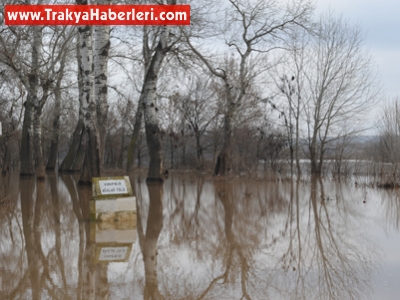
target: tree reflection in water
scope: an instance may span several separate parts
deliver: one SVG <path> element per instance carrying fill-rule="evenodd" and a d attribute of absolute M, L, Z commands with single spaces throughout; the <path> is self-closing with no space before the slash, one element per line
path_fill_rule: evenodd
<path fill-rule="evenodd" d="M 291 236 L 287 248 L 281 259 L 282 267 L 285 272 L 283 277 L 287 284 L 285 290 L 290 291 L 289 295 L 291 299 L 362 299 L 371 293 L 370 282 L 372 273 L 379 259 L 377 252 L 373 245 L 366 240 L 359 229 L 358 214 L 352 206 L 352 199 L 343 200 L 344 196 L 337 189 L 335 197 L 325 194 L 323 182 L 317 178 L 311 178 L 310 196 L 308 203 L 299 197 L 299 182 L 292 183 L 292 191 L 295 184 L 295 196 L 290 200 L 289 213 L 290 224 L 282 234 Z"/>
<path fill-rule="evenodd" d="M 143 256 L 145 276 L 144 300 L 159 300 L 164 299 L 159 290 L 158 284 L 157 271 L 158 252 L 157 251 L 158 238 L 162 229 L 163 221 L 163 207 L 162 203 L 163 191 L 163 183 L 149 183 L 147 184 L 149 199 L 149 208 L 147 218 L 146 231 L 144 234 L 144 229 L 142 223 L 142 217 L 140 213 L 142 209 L 141 205 L 142 201 L 138 201 L 138 231 L 140 248 Z"/>
<path fill-rule="evenodd" d="M 170 299 L 179 300 L 214 299 L 363 299 L 371 295 L 372 277 L 381 260 L 377 248 L 366 229 L 371 220 L 366 217 L 362 201 L 373 202 L 377 208 L 372 211 L 378 219 L 387 222 L 385 226 L 399 232 L 398 196 L 396 192 L 367 191 L 374 196 L 366 198 L 367 190 L 336 182 L 325 182 L 317 178 L 307 182 L 262 182 L 233 179 L 229 181 L 215 180 L 189 175 L 184 177 L 172 176 L 163 184 L 146 184 L 132 177 L 137 196 L 138 228 L 138 243 L 134 244 L 128 263 L 100 263 L 95 261 L 93 249 L 96 245 L 89 239 L 88 200 L 92 197 L 90 188 L 78 186 L 72 176 L 48 176 L 45 181 L 3 178 L 1 185 L 2 196 L 13 200 L 15 204 L 6 210 L 0 207 L 0 223 L 1 297 L 5 299 Z"/>

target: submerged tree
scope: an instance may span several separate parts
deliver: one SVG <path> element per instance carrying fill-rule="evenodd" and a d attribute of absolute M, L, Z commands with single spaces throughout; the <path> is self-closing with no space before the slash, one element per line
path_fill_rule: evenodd
<path fill-rule="evenodd" d="M 299 26 L 306 26 L 313 7 L 309 1 L 301 1 L 293 5 L 281 5 L 273 1 L 253 1 L 249 2 L 238 0 L 230 0 L 226 13 L 225 25 L 221 29 L 219 37 L 223 37 L 228 48 L 233 50 L 232 58 L 219 61 L 206 56 L 203 51 L 193 43 L 193 39 L 187 33 L 187 41 L 191 49 L 204 64 L 209 71 L 223 82 L 225 88 L 224 97 L 225 102 L 223 131 L 224 141 L 222 148 L 218 156 L 214 171 L 214 175 L 224 175 L 231 169 L 231 155 L 234 133 L 234 126 L 235 118 L 241 106 L 246 99 L 249 88 L 260 74 L 268 68 L 269 64 L 264 62 L 266 53 L 277 48 L 290 31 Z M 232 63 L 237 66 L 232 69 Z"/>
<path fill-rule="evenodd" d="M 96 106 L 97 124 L 99 132 L 102 156 L 104 158 L 105 145 L 107 126 L 108 102 L 107 84 L 108 74 L 108 64 L 110 44 L 110 25 L 105 26 L 95 26 L 93 30 L 94 42 L 94 94 Z M 96 3 L 106 5 L 111 3 L 111 0 L 100 0 Z"/>
<path fill-rule="evenodd" d="M 323 160 L 327 149 L 327 145 L 343 135 L 343 129 L 347 130 L 346 134 L 360 132 L 359 121 L 374 102 L 379 89 L 377 88 L 376 77 L 373 71 L 373 64 L 369 55 L 362 47 L 362 35 L 358 29 L 350 26 L 340 18 L 335 18 L 330 14 L 320 17 L 315 38 L 304 51 L 308 51 L 309 62 L 302 70 L 306 78 L 306 85 L 301 89 L 307 93 L 303 99 L 308 96 L 309 100 L 305 108 L 305 118 L 307 123 L 308 141 L 308 151 L 311 164 L 311 173 L 316 174 L 321 173 Z"/>
<path fill-rule="evenodd" d="M 182 88 L 169 97 L 169 101 L 167 105 L 174 109 L 175 115 L 170 117 L 172 119 L 176 115 L 181 120 L 175 120 L 179 125 L 178 132 L 180 130 L 183 147 L 182 151 L 183 161 L 185 163 L 186 145 L 186 141 L 188 135 L 193 136 L 195 140 L 195 145 L 197 161 L 197 168 L 204 169 L 204 151 L 208 146 L 202 139 L 211 126 L 211 124 L 218 116 L 220 110 L 218 106 L 218 98 L 213 80 L 198 74 L 187 76 L 188 80 L 180 79 L 184 83 Z"/>
<path fill-rule="evenodd" d="M 44 178 L 45 173 L 45 161 L 42 146 L 42 127 L 41 120 L 43 107 L 51 92 L 54 88 L 54 82 L 59 74 L 58 66 L 60 65 L 64 51 L 68 51 L 73 31 L 71 28 L 66 27 L 59 29 L 49 26 L 17 27 L 2 25 L 2 30 L 0 36 L 0 44 L 2 49 L 0 52 L 0 63 L 15 74 L 25 88 L 27 95 L 24 105 L 24 117 L 23 121 L 20 154 L 20 176 L 32 176 L 36 174 L 36 178 Z M 43 1 L 38 1 L 38 4 L 43 4 Z"/>
<path fill-rule="evenodd" d="M 400 108 L 397 97 L 383 106 L 379 114 L 377 125 L 379 135 L 377 140 L 372 140 L 367 150 L 374 161 L 381 163 L 389 163 L 391 167 L 386 174 L 391 177 L 387 179 L 388 183 L 396 183 L 398 180 L 398 176 L 400 157 L 398 150 L 400 146 Z"/>
<path fill-rule="evenodd" d="M 95 102 L 93 93 L 94 79 L 93 67 L 92 28 L 88 26 L 80 26 L 78 30 L 80 53 L 79 61 L 80 59 L 80 67 L 79 71 L 82 81 L 82 89 L 80 92 L 80 96 L 83 104 L 82 108 L 83 112 L 84 136 L 87 140 L 87 145 L 85 153 L 85 157 L 80 179 L 80 183 L 91 183 L 92 177 L 100 177 L 102 173 L 101 143 L 97 123 L 96 103 Z M 77 4 L 87 5 L 87 0 L 77 0 Z"/>
<path fill-rule="evenodd" d="M 177 38 L 171 39 L 171 28 L 168 26 L 164 26 L 160 30 L 156 37 L 156 46 L 149 60 L 149 64 L 146 70 L 139 105 L 142 105 L 145 124 L 146 137 L 150 161 L 148 170 L 147 181 L 163 181 L 163 160 L 160 129 L 157 102 L 157 86 L 159 73 L 164 60 L 167 54 L 176 41 Z M 176 4 L 176 0 L 168 0 L 165 2 L 169 5 Z"/>

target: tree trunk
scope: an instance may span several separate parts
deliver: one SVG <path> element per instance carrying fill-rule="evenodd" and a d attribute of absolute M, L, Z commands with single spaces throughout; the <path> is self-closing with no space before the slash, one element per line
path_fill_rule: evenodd
<path fill-rule="evenodd" d="M 150 162 L 149 163 L 149 168 L 148 172 L 147 181 L 163 181 L 163 160 L 162 153 L 161 136 L 158 121 L 158 115 L 156 111 L 157 107 L 156 106 L 156 77 L 150 80 L 145 84 L 144 91 L 146 98 L 145 102 L 146 106 L 144 110 L 145 122 L 146 137 L 148 148 Z"/>
<path fill-rule="evenodd" d="M 170 137 L 170 169 L 174 169 L 174 142 L 173 137 Z"/>
<path fill-rule="evenodd" d="M 3 147 L 3 152 L 1 166 L 1 171 L 3 174 L 9 172 L 10 168 L 10 162 L 11 158 L 10 156 L 10 152 L 8 148 L 8 138 L 5 138 L 4 141 Z"/>
<path fill-rule="evenodd" d="M 45 167 L 43 153 L 42 149 L 41 134 L 41 121 L 42 109 L 39 103 L 38 102 L 36 106 L 35 104 L 34 125 L 34 146 L 36 158 L 36 178 L 39 179 L 44 179 L 45 175 Z"/>
<path fill-rule="evenodd" d="M 81 95 L 83 104 L 84 128 L 88 143 L 86 149 L 84 162 L 79 182 L 82 184 L 91 184 L 93 177 L 100 177 L 102 173 L 102 166 L 100 137 L 97 126 L 96 104 L 93 98 L 93 85 L 94 81 L 93 74 L 93 61 L 92 38 L 91 26 L 82 26 L 78 28 L 79 38 L 79 42 L 81 54 L 78 58 L 81 62 L 81 66 L 80 70 L 82 78 L 82 91 Z M 87 4 L 87 2 L 79 3 L 81 1 L 77 1 L 78 4 Z"/>
<path fill-rule="evenodd" d="M 141 166 L 142 160 L 142 151 L 141 147 L 143 142 L 144 135 L 142 134 L 140 134 L 138 138 L 137 155 L 137 168 L 140 169 L 142 165 Z"/>
<path fill-rule="evenodd" d="M 37 171 L 39 171 L 38 177 L 44 177 L 44 171 L 43 156 L 41 150 L 41 140 L 34 136 L 37 134 L 41 135 L 40 120 L 40 116 L 36 115 L 40 113 L 38 99 L 39 76 L 40 58 L 42 51 L 42 27 L 37 26 L 33 28 L 33 38 L 31 58 L 31 66 L 30 73 L 28 76 L 28 93 L 27 100 L 25 104 L 25 114 L 23 123 L 23 127 L 20 157 L 21 161 L 20 176 L 34 176 L 34 152 L 39 151 L 36 154 Z"/>
<path fill-rule="evenodd" d="M 75 164 L 76 159 L 78 155 L 79 151 L 79 149 L 83 147 L 81 142 L 83 134 L 83 115 L 80 114 L 78 122 L 73 134 L 72 138 L 72 142 L 69 148 L 69 150 L 66 156 L 63 160 L 59 169 L 60 172 L 73 172 L 80 171 L 81 167 L 77 169 L 79 163 Z M 84 149 L 79 152 L 82 152 L 86 151 Z M 82 161 L 83 163 L 83 158 Z"/>
<path fill-rule="evenodd" d="M 30 95 L 28 94 L 27 100 L 24 105 L 25 109 L 22 132 L 20 154 L 20 176 L 34 176 L 34 166 L 33 162 L 34 158 L 33 145 L 34 136 L 33 127 L 34 111 L 34 107 Z"/>
<path fill-rule="evenodd" d="M 311 142 L 310 153 L 311 172 L 312 175 L 319 175 L 321 171 L 319 167 L 320 167 L 320 165 L 317 161 L 318 151 L 317 153 L 318 148 L 316 144 L 316 140 L 315 142 L 313 138 L 312 144 Z"/>
<path fill-rule="evenodd" d="M 46 169 L 54 171 L 56 167 L 58 160 L 58 150 L 60 125 L 61 107 L 61 83 L 64 76 L 64 71 L 67 51 L 64 51 L 62 59 L 60 63 L 59 76 L 58 74 L 56 85 L 54 91 L 55 104 L 54 109 L 54 113 L 53 128 L 49 159 L 47 163 Z"/>
<path fill-rule="evenodd" d="M 242 55 L 241 55 L 239 76 L 240 86 L 240 90 L 237 95 L 233 94 L 232 88 L 232 84 L 229 80 L 225 73 L 222 77 L 220 76 L 224 81 L 225 89 L 226 104 L 227 104 L 224 121 L 224 143 L 221 151 L 218 156 L 214 171 L 214 175 L 219 175 L 223 176 L 227 174 L 231 169 L 232 163 L 231 158 L 233 134 L 233 127 L 236 114 L 238 109 L 241 105 L 241 103 L 246 92 L 246 59 L 250 53 L 252 49 L 247 48 L 246 52 Z"/>
<path fill-rule="evenodd" d="M 137 152 L 138 146 L 138 139 L 142 123 L 143 109 L 143 94 L 141 94 L 138 104 L 138 105 L 135 117 L 135 122 L 131 140 L 128 151 L 127 160 L 126 171 L 128 172 L 132 171 L 134 163 L 135 153 Z"/>
<path fill-rule="evenodd" d="M 199 169 L 204 169 L 204 163 L 203 150 L 201 144 L 201 139 L 200 141 L 201 136 L 200 136 L 199 132 L 196 132 L 195 137 L 196 135 L 196 148 L 197 152 L 198 166 Z"/>
<path fill-rule="evenodd" d="M 124 158 L 124 154 L 125 134 L 125 127 L 124 124 L 122 129 L 121 136 L 121 146 L 118 161 L 118 168 L 121 168 L 122 170 Z"/>
<path fill-rule="evenodd" d="M 94 82 L 94 94 L 96 104 L 97 120 L 97 124 L 100 138 L 101 150 L 101 157 L 104 157 L 105 146 L 107 125 L 108 104 L 107 101 L 107 87 L 108 61 L 110 45 L 110 26 L 95 26 L 94 29 Z M 111 0 L 102 0 L 97 2 L 97 4 L 110 4 Z"/>
<path fill-rule="evenodd" d="M 87 141 L 87 145 L 85 153 L 85 158 L 82 169 L 79 183 L 84 184 L 92 184 L 92 177 L 100 177 L 102 173 L 102 166 L 100 137 L 97 125 L 96 104 L 93 97 L 93 85 L 94 81 L 93 74 L 93 60 L 92 37 L 92 33 L 91 26 L 80 26 L 78 29 L 80 52 L 81 55 L 77 58 L 80 60 L 80 67 L 79 72 L 81 72 L 82 80 L 82 106 L 84 118 L 83 120 L 84 128 L 83 134 L 86 135 Z M 77 1 L 77 4 L 87 4 L 87 1 Z"/>
<path fill-rule="evenodd" d="M 138 142 L 139 135 L 142 123 L 143 111 L 144 104 L 143 99 L 143 93 L 141 93 L 138 103 L 137 110 L 135 116 L 135 121 L 134 128 L 131 140 L 128 151 L 126 171 L 129 172 L 133 169 L 134 164 L 134 160 L 136 152 L 140 152 Z M 145 25 L 143 28 L 143 43 L 142 52 L 144 63 L 144 67 L 145 77 L 151 62 L 151 50 L 149 44 L 149 31 Z M 140 153 L 138 153 L 138 157 L 140 157 Z M 137 163 L 140 165 L 140 162 Z"/>
<path fill-rule="evenodd" d="M 143 105 L 145 124 L 146 136 L 150 161 L 148 172 L 147 181 L 163 181 L 163 159 L 162 152 L 161 137 L 158 120 L 158 109 L 156 106 L 157 95 L 156 95 L 158 76 L 162 63 L 167 53 L 168 49 L 169 34 L 170 28 L 165 26 L 160 34 L 158 43 L 151 60 L 145 76 L 142 93 L 143 95 Z"/>
<path fill-rule="evenodd" d="M 312 130 L 311 144 L 309 146 L 310 157 L 311 167 L 311 174 L 314 175 L 319 175 L 321 170 L 319 170 L 317 161 L 318 151 L 317 134 L 318 136 L 318 127 L 320 122 L 319 119 L 319 113 L 322 96 L 320 95 L 318 99 L 316 112 L 315 110 L 314 115 L 314 122 Z"/>
<path fill-rule="evenodd" d="M 185 143 L 182 148 L 182 164 L 183 168 L 187 169 L 186 168 L 186 143 Z"/>
<path fill-rule="evenodd" d="M 84 112 L 83 108 L 84 106 L 84 102 L 82 96 L 83 84 L 83 80 L 81 71 L 81 60 L 78 58 L 82 56 L 81 55 L 80 44 L 78 43 L 76 48 L 77 52 L 78 62 L 78 73 L 77 75 L 78 79 L 79 101 L 80 105 L 79 112 L 79 117 L 78 122 L 74 131 L 72 138 L 72 142 L 69 148 L 69 150 L 66 156 L 63 160 L 59 169 L 60 172 L 74 172 L 81 171 L 83 165 L 84 155 L 86 148 L 86 139 L 84 135 Z"/>
<path fill-rule="evenodd" d="M 42 100 L 43 101 L 39 101 L 38 97 L 39 77 L 40 59 L 42 52 L 42 27 L 37 26 L 33 28 L 32 65 L 32 70 L 29 76 L 29 83 L 30 87 L 29 91 L 32 95 L 32 99 L 34 107 L 34 118 L 33 122 L 34 130 L 34 150 L 36 158 L 36 177 L 39 179 L 44 179 L 45 175 L 45 167 L 43 155 L 41 135 L 41 125 L 42 105 L 46 100 L 48 93 L 48 84 L 42 84 L 43 93 Z"/>
<path fill-rule="evenodd" d="M 226 175 L 231 168 L 231 154 L 232 136 L 233 134 L 232 129 L 232 125 L 234 117 L 235 109 L 235 104 L 230 101 L 228 103 L 228 110 L 225 116 L 224 121 L 224 143 L 222 149 L 218 155 L 214 170 L 214 175 L 218 176 L 222 176 Z"/>
<path fill-rule="evenodd" d="M 54 112 L 53 129 L 51 143 L 49 158 L 46 167 L 47 170 L 52 170 L 54 171 L 56 167 L 58 159 L 58 146 L 59 138 L 60 122 L 60 118 L 61 112 L 60 114 L 61 107 L 60 109 L 61 103 L 61 94 L 60 85 L 59 87 L 57 83 L 57 87 L 54 91 L 55 101 Z"/>
<path fill-rule="evenodd" d="M 301 168 L 299 156 L 299 119 L 299 111 L 297 111 L 296 124 L 296 133 L 295 150 L 295 156 L 297 171 L 297 175 L 299 179 L 301 175 Z"/>

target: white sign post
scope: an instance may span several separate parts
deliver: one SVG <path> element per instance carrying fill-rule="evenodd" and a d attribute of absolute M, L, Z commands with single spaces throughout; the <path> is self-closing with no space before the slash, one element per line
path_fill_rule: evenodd
<path fill-rule="evenodd" d="M 128 176 L 120 176 L 118 177 L 101 177 L 92 179 L 93 183 L 92 189 L 93 193 L 93 199 L 90 204 L 91 218 L 92 221 L 114 222 L 118 220 L 124 221 L 125 219 L 128 221 L 132 219 L 136 224 L 136 200 L 133 193 L 130 181 Z"/>
<path fill-rule="evenodd" d="M 90 228 L 90 239 L 96 245 L 93 249 L 93 258 L 96 263 L 121 262 L 126 262 L 129 258 L 136 235 L 137 218 L 136 209 L 136 199 L 133 195 L 132 187 L 128 176 L 117 176 L 115 177 L 98 177 L 92 178 L 92 186 L 93 200 L 90 201 L 90 220 L 96 222 L 92 222 Z"/>

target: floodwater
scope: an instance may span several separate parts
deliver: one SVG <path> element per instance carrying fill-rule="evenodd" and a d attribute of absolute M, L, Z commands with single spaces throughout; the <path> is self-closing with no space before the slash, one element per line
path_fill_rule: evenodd
<path fill-rule="evenodd" d="M 90 187 L 79 187 L 72 176 L 50 176 L 40 182 L 12 175 L 0 178 L 0 299 L 171 299 L 176 300 L 215 299 L 400 299 L 400 192 L 376 189 L 351 180 L 341 182 L 316 179 L 312 180 L 275 182 L 276 181 L 233 179 L 223 182 L 191 175 L 169 177 L 162 185 L 146 185 L 144 178 L 130 177 L 137 199 L 137 220 L 102 224 L 89 221 Z"/>

